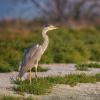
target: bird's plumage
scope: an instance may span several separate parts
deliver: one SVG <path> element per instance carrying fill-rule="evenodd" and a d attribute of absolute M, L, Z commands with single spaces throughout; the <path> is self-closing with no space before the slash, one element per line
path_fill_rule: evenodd
<path fill-rule="evenodd" d="M 39 48 L 39 45 L 37 44 L 35 45 L 33 45 L 25 50 L 24 56 L 22 61 L 22 65 L 25 65 L 23 66 L 27 65 L 27 64 L 33 57 L 37 52 Z"/>
<path fill-rule="evenodd" d="M 41 45 L 37 44 L 35 45 L 33 45 L 26 49 L 23 57 L 22 62 L 21 61 L 19 68 L 20 66 L 19 71 L 19 75 L 20 77 L 24 75 L 23 74 L 31 68 L 35 66 L 35 65 L 40 59 L 42 54 L 42 50 Z"/>
<path fill-rule="evenodd" d="M 41 45 L 37 44 L 38 45 L 33 45 L 26 50 L 25 52 L 22 60 L 19 67 L 19 75 L 17 75 L 21 78 L 24 74 L 26 71 L 30 70 L 31 72 L 32 67 L 35 67 L 36 71 L 37 74 L 37 70 L 38 62 L 39 62 L 41 57 L 47 48 L 48 47 L 49 39 L 46 33 L 51 30 L 56 29 L 58 28 L 52 25 L 46 25 L 43 30 L 42 33 L 42 34 L 44 41 Z"/>

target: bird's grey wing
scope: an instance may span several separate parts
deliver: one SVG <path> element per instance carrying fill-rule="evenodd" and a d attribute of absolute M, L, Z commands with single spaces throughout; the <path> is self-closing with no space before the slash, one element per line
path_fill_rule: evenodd
<path fill-rule="evenodd" d="M 22 67 L 28 64 L 28 63 L 33 56 L 34 55 L 35 55 L 38 50 L 39 46 L 38 43 L 37 45 L 33 45 L 25 50 L 25 51 L 22 61 L 20 65 L 20 67 Z M 20 68 L 19 69 L 20 71 Z"/>
<path fill-rule="evenodd" d="M 30 70 L 28 69 L 31 68 L 33 65 L 34 67 L 35 62 L 38 60 L 39 61 L 41 56 L 42 52 L 41 53 L 42 49 L 41 46 L 37 44 L 38 45 L 33 45 L 25 51 L 22 61 L 19 66 L 19 72 L 18 77 L 22 77 L 26 71 Z"/>

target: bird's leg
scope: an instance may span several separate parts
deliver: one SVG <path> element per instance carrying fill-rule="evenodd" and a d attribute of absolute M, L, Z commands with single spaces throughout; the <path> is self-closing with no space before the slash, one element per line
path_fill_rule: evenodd
<path fill-rule="evenodd" d="M 37 80 L 37 73 L 38 61 L 37 64 L 35 66 L 35 76 Z"/>
<path fill-rule="evenodd" d="M 37 79 L 37 64 L 35 67 L 35 76 Z"/>
<path fill-rule="evenodd" d="M 30 69 L 29 76 L 30 84 L 31 86 L 31 67 Z"/>

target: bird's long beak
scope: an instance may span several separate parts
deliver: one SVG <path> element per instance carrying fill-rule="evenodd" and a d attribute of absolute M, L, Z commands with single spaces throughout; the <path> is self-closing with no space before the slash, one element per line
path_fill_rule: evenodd
<path fill-rule="evenodd" d="M 53 29 L 58 29 L 58 27 L 54 26 L 53 25 Z"/>
<path fill-rule="evenodd" d="M 58 27 L 55 27 L 55 29 L 58 29 Z"/>

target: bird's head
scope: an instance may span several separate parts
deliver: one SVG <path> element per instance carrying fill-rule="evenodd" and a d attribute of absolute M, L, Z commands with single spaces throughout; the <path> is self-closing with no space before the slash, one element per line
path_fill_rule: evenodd
<path fill-rule="evenodd" d="M 58 27 L 51 25 L 45 25 L 44 30 L 47 31 L 53 30 L 58 28 Z"/>

